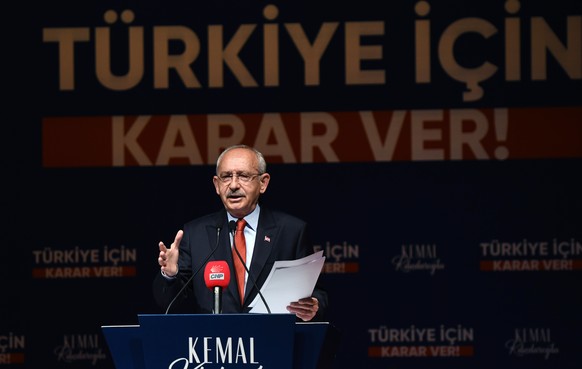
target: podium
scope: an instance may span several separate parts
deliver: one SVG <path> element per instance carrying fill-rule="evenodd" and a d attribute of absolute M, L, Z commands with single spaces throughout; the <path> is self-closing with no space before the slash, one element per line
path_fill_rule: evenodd
<path fill-rule="evenodd" d="M 201 314 L 144 314 L 138 316 L 139 325 L 119 325 L 101 326 L 116 369 L 225 369 L 234 368 L 257 369 L 315 369 L 328 368 L 330 364 L 329 350 L 326 349 L 326 339 L 332 329 L 328 322 L 296 322 L 295 315 L 289 314 L 219 314 L 215 315 Z"/>

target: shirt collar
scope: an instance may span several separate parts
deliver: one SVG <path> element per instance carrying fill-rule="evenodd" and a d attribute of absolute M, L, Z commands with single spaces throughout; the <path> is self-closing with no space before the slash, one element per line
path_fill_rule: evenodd
<path fill-rule="evenodd" d="M 247 223 L 247 226 L 251 228 L 252 230 L 256 231 L 257 229 L 259 216 L 260 212 L 260 207 L 258 203 L 255 208 L 251 213 L 246 215 L 244 218 Z M 229 213 L 227 211 L 227 214 L 229 222 L 233 220 L 236 222 L 239 218 L 234 217 Z"/>

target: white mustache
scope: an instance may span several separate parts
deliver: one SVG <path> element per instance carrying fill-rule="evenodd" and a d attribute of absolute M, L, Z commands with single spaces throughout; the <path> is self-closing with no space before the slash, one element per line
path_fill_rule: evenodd
<path fill-rule="evenodd" d="M 236 197 L 238 197 L 245 196 L 243 192 L 235 191 L 233 192 L 228 193 L 227 198 Z"/>

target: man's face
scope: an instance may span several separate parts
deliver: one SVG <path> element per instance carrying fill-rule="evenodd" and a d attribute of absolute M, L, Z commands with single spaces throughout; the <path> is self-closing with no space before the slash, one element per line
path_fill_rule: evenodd
<path fill-rule="evenodd" d="M 255 208 L 258 202 L 259 196 L 266 191 L 270 178 L 268 172 L 259 176 L 258 167 L 258 163 L 255 153 L 247 149 L 233 149 L 225 154 L 221 161 L 216 174 L 213 178 L 213 182 L 217 193 L 220 197 L 227 211 L 235 217 L 241 218 L 252 212 Z"/>

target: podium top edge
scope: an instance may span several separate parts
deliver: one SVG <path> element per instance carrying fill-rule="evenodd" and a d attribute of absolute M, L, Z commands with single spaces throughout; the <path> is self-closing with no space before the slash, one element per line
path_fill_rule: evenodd
<path fill-rule="evenodd" d="M 145 317 L 152 316 L 266 316 L 270 315 L 275 316 L 291 316 L 294 314 L 286 313 L 270 313 L 272 314 L 266 313 L 239 313 L 217 314 L 193 314 L 195 313 L 189 314 L 183 314 L 177 313 L 179 314 L 171 313 L 165 314 L 163 313 L 151 314 L 137 314 L 138 317 L 143 316 L 147 316 Z"/>
<path fill-rule="evenodd" d="M 331 322 L 325 321 L 320 321 L 312 322 L 314 321 L 309 321 L 307 322 L 296 322 L 296 324 L 301 325 L 329 325 L 330 323 Z"/>

